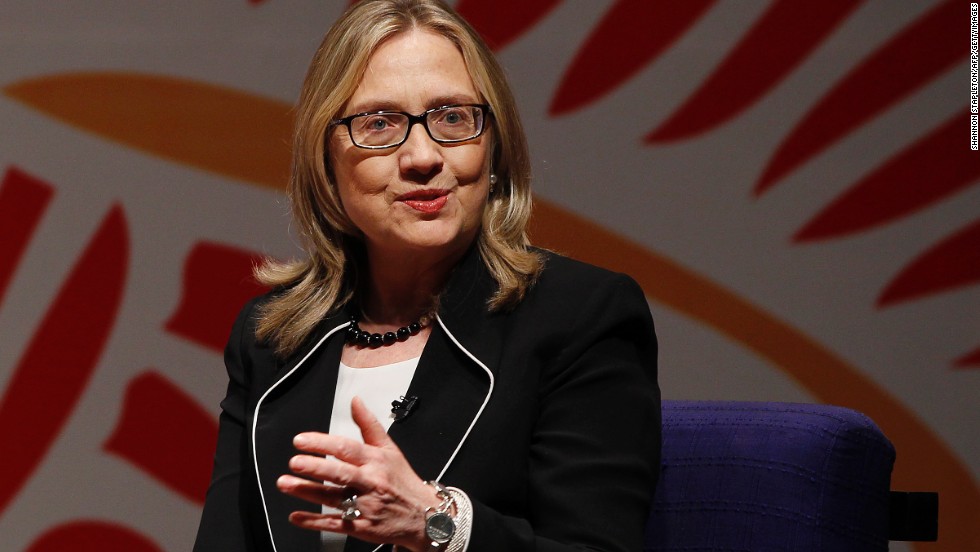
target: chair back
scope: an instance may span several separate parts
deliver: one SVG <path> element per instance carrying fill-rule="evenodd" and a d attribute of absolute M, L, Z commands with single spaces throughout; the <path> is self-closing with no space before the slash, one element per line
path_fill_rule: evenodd
<path fill-rule="evenodd" d="M 646 531 L 644 551 L 722 552 L 777 551 L 806 552 L 888 551 L 889 485 L 896 450 L 870 418 L 847 408 L 813 404 L 691 401 L 663 401 L 663 467 Z"/>

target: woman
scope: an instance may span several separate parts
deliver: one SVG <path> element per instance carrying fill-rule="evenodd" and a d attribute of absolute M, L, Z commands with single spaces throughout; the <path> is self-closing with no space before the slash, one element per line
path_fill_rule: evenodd
<path fill-rule="evenodd" d="M 638 550 L 659 463 L 660 428 L 655 339 L 647 302 L 632 279 L 528 247 L 526 233 L 531 204 L 527 147 L 512 96 L 496 61 L 475 32 L 439 0 L 366 0 L 353 6 L 327 34 L 310 67 L 298 108 L 291 193 L 296 221 L 306 241 L 309 259 L 291 264 L 266 263 L 259 276 L 275 290 L 245 306 L 236 322 L 225 355 L 230 381 L 222 412 L 214 472 L 194 550 L 276 551 L 372 550 L 382 542 L 411 551 Z"/>

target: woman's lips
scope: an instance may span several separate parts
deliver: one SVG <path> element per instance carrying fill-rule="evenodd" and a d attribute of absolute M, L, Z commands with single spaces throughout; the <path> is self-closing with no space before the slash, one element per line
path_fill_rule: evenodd
<path fill-rule="evenodd" d="M 448 200 L 448 191 L 419 191 L 402 195 L 397 199 L 414 209 L 420 212 L 429 214 L 439 212 L 446 204 Z"/>

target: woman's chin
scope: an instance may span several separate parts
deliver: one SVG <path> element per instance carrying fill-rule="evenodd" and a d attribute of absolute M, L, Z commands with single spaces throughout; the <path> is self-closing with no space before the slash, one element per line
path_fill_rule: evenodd
<path fill-rule="evenodd" d="M 476 237 L 475 232 L 463 232 L 456 228 L 450 229 L 441 224 L 425 224 L 420 227 L 416 226 L 409 231 L 396 233 L 379 243 L 380 250 L 403 254 L 408 253 L 414 255 L 445 257 L 453 257 L 459 251 L 467 249 Z"/>

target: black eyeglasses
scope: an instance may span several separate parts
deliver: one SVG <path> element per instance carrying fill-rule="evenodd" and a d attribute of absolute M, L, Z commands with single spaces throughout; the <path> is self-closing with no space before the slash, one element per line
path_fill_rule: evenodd
<path fill-rule="evenodd" d="M 479 137 L 485 129 L 485 120 L 491 112 L 487 104 L 466 104 L 444 106 L 428 110 L 418 115 L 414 115 L 400 111 L 381 111 L 360 113 L 331 121 L 330 126 L 345 125 L 355 146 L 368 149 L 380 149 L 396 147 L 405 142 L 413 125 L 421 124 L 433 141 L 442 144 L 463 142 Z"/>

